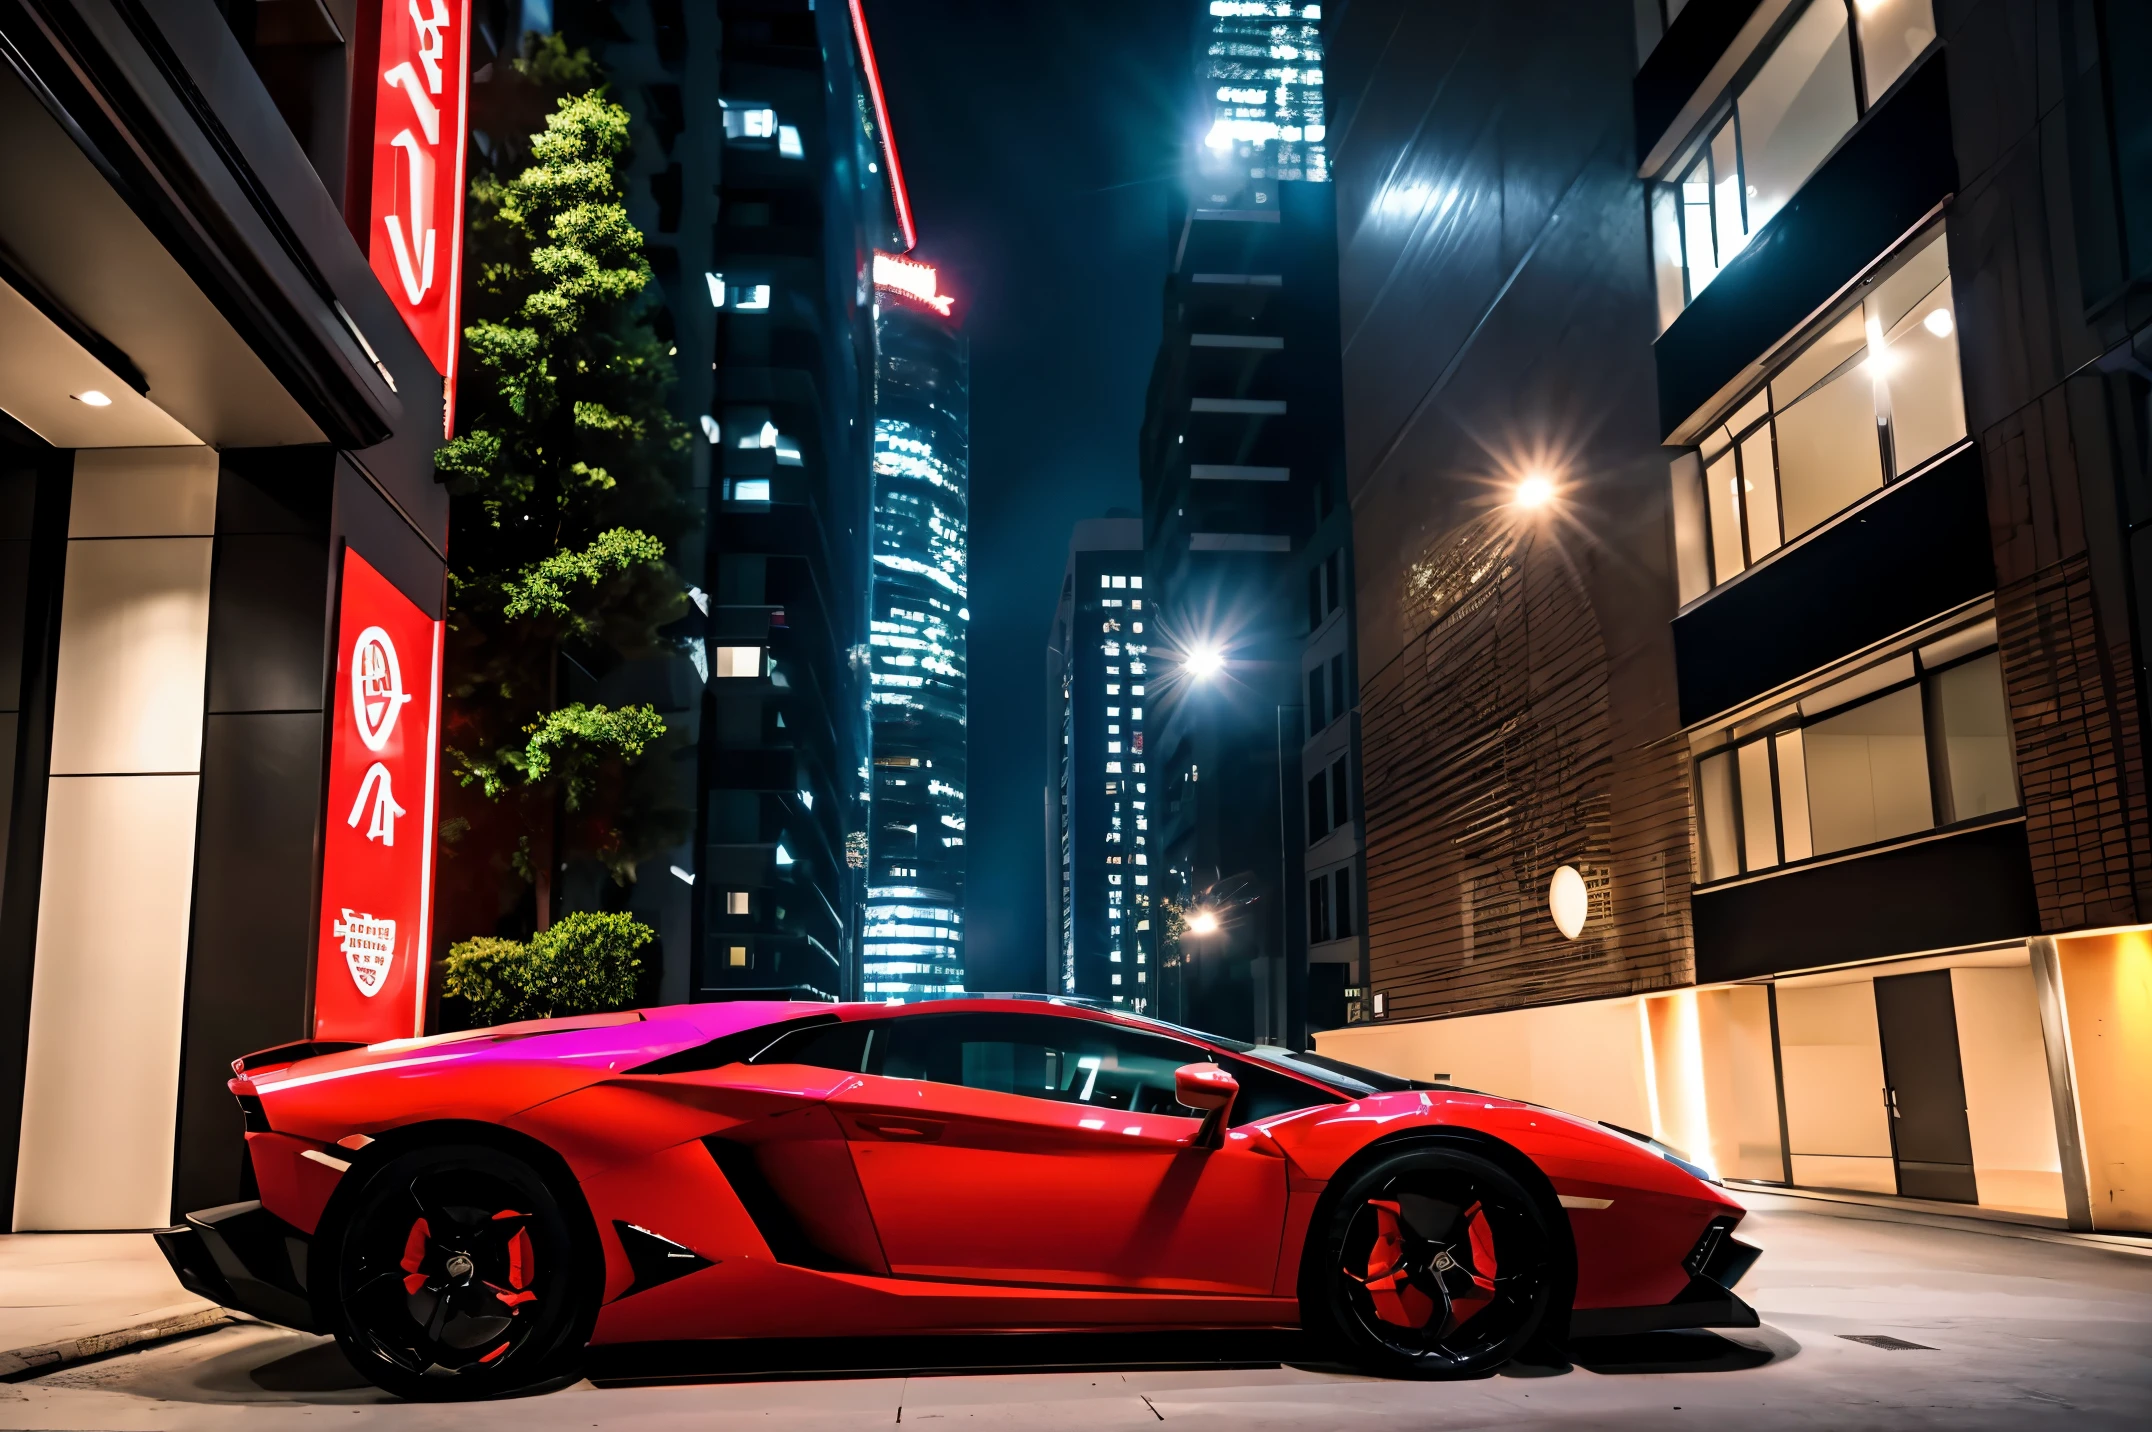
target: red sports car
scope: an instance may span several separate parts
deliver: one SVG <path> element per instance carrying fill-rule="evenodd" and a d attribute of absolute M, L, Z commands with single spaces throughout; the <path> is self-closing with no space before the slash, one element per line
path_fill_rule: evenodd
<path fill-rule="evenodd" d="M 333 1333 L 357 1368 L 382 1387 L 410 1397 L 484 1396 L 568 1376 L 588 1346 L 659 1341 L 935 1333 L 1302 1327 L 1368 1370 L 1418 1377 L 1490 1371 L 1536 1339 L 1756 1322 L 1731 1289 L 1757 1253 L 1729 1236 L 1744 1212 L 1705 1171 L 1651 1140 L 1513 1100 L 1420 1083 L 1059 999 L 982 998 L 916 1005 L 705 1004 L 517 1025 L 370 1046 L 288 1045 L 234 1064 L 259 1200 L 202 1211 L 159 1238 L 184 1284 L 213 1300 L 295 1328 Z"/>

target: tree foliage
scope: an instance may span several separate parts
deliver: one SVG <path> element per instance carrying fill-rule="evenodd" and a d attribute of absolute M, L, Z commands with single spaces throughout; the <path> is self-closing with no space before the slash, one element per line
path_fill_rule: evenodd
<path fill-rule="evenodd" d="M 637 953 L 654 939 L 653 931 L 624 913 L 571 912 L 525 943 L 497 937 L 474 938 L 452 945 L 444 965 L 444 995 L 461 1002 L 472 1027 L 621 1009 L 634 1003 L 642 963 Z"/>
<path fill-rule="evenodd" d="M 687 612 L 684 583 L 667 561 L 694 518 L 687 496 L 687 433 L 665 405 L 674 374 L 666 346 L 653 332 L 643 235 L 628 221 L 621 172 L 630 147 L 627 111 L 606 98 L 593 62 L 555 37 L 529 38 L 521 58 L 500 67 L 475 101 L 458 433 L 435 458 L 452 498 L 444 724 L 446 767 L 461 787 L 497 809 L 452 799 L 443 829 L 445 853 L 539 885 L 538 926 L 545 925 L 548 873 L 575 855 L 601 860 L 623 884 L 640 858 L 680 838 L 683 813 L 662 811 L 642 796 L 631 769 L 667 736 L 664 720 L 650 705 L 607 706 L 593 702 L 595 679 L 623 660 L 672 650 L 661 629 Z"/>

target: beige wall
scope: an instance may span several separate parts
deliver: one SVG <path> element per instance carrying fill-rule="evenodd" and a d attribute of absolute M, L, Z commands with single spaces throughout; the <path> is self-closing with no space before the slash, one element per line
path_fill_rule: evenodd
<path fill-rule="evenodd" d="M 1780 981 L 1777 994 L 1788 1137 L 1795 1184 L 1895 1194 L 1896 1182 L 1883 1090 L 1885 1083 L 1872 979 L 1862 978 L 1841 983 L 1817 984 Z"/>
<path fill-rule="evenodd" d="M 152 1227 L 168 1223 L 198 795 L 217 459 L 207 448 L 89 451 L 77 454 L 56 678 L 52 770 L 39 911 L 14 1220 L 17 1230 Z"/>
<path fill-rule="evenodd" d="M 2045 1048 L 2040 1028 L 2033 974 L 2029 963 L 2015 967 L 1953 968 L 1951 975 L 1977 1187 L 1981 1205 L 2059 1218 L 2067 1216 Z"/>
<path fill-rule="evenodd" d="M 1318 1053 L 1413 1078 L 1443 1078 L 1475 1089 L 1534 1102 L 1645 1132 L 1651 1129 L 1652 1097 L 1647 1078 L 1639 1000 L 1625 998 L 1447 1019 L 1393 1024 L 1365 1024 L 1317 1034 Z"/>
<path fill-rule="evenodd" d="M 2093 1225 L 2100 1230 L 2152 1232 L 2152 931 L 2140 930 L 2056 939 Z"/>

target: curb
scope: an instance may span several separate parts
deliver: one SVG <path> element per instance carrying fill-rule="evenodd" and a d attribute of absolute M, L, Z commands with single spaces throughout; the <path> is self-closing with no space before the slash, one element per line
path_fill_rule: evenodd
<path fill-rule="evenodd" d="M 0 1382 L 13 1382 L 40 1375 L 74 1364 L 146 1344 L 194 1334 L 235 1322 L 233 1315 L 223 1308 L 212 1306 L 114 1331 L 83 1335 L 50 1343 L 0 1352 Z"/>

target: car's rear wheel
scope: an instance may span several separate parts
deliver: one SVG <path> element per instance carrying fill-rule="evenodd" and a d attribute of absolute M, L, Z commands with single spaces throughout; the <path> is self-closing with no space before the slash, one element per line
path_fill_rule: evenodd
<path fill-rule="evenodd" d="M 1489 1374 L 1524 1350 L 1547 1318 L 1558 1287 L 1555 1238 L 1539 1201 L 1499 1164 L 1468 1149 L 1422 1145 L 1404 1147 L 1351 1176 L 1311 1231 L 1302 1288 L 1303 1323 L 1352 1361 L 1380 1375 L 1451 1378 Z"/>
<path fill-rule="evenodd" d="M 396 1156 L 367 1174 L 316 1251 L 316 1274 L 334 1278 L 319 1303 L 327 1325 L 356 1369 L 377 1385 L 401 1397 L 433 1400 L 496 1396 L 573 1378 L 600 1292 L 578 1249 L 568 1213 L 545 1178 L 526 1161 L 482 1144 L 419 1148 Z"/>

